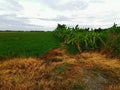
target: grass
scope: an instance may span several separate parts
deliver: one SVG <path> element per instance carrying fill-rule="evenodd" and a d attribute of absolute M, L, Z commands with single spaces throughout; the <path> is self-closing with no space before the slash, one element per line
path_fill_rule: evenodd
<path fill-rule="evenodd" d="M 56 74 L 61 74 L 65 73 L 65 72 L 67 69 L 68 64 L 66 63 L 64 63 L 60 65 L 55 68 L 54 71 Z"/>
<path fill-rule="evenodd" d="M 73 82 L 74 78 L 73 80 L 71 77 L 68 77 L 72 71 L 71 71 L 73 67 L 67 65 L 66 59 L 64 59 L 64 61 L 57 62 L 53 62 L 47 63 L 44 59 L 26 58 L 16 58 L 12 59 L 3 61 L 0 61 L 0 90 L 34 90 L 70 90 L 70 88 L 77 88 L 73 86 L 76 86 L 76 81 Z M 67 72 L 66 68 L 68 67 L 70 70 L 70 72 Z M 77 82 L 77 84 L 79 87 L 80 85 Z M 50 57 L 49 61 L 51 59 Z M 65 54 L 64 52 L 63 54 Z M 69 61 L 68 59 L 67 61 Z"/>
<path fill-rule="evenodd" d="M 76 54 L 77 50 L 74 46 L 72 47 L 68 45 L 68 46 L 63 45 L 62 44 L 60 48 L 56 48 L 60 46 L 60 41 L 56 38 L 54 36 L 52 32 L 0 32 L 0 59 L 4 60 L 0 60 L 0 90 L 53 90 L 98 90 L 98 88 L 101 90 L 119 90 L 120 88 L 120 59 L 115 59 L 107 57 L 104 55 L 94 51 L 80 53 Z M 72 52 L 69 53 L 65 50 L 67 49 Z M 120 45 L 115 44 L 118 46 Z M 7 58 L 7 60 L 4 59 Z M 40 58 L 35 58 L 38 57 Z"/>
<path fill-rule="evenodd" d="M 98 90 L 98 88 L 102 90 L 119 90 L 120 88 L 120 62 L 118 59 L 113 59 L 107 58 L 103 55 L 99 53 L 95 52 L 88 52 L 76 55 L 74 57 L 66 53 L 66 51 L 62 51 L 61 49 L 57 49 L 50 51 L 48 54 L 43 57 L 38 59 L 32 58 L 16 58 L 3 61 L 0 61 L 0 90 L 47 90 Z M 57 61 L 58 57 L 64 59 L 60 61 Z M 51 62 L 47 61 L 45 61 L 46 57 Z M 54 56 L 54 61 L 51 61 L 53 58 Z M 63 57 L 63 55 L 65 55 L 64 58 Z"/>
<path fill-rule="evenodd" d="M 85 59 L 89 59 L 89 60 L 82 62 L 84 68 L 88 69 L 88 70 L 97 72 L 98 73 L 102 73 L 103 77 L 104 77 L 109 80 L 109 84 L 113 83 L 116 84 L 120 84 L 120 63 L 119 59 L 115 59 L 111 58 L 113 59 L 107 57 L 106 59 L 106 56 L 95 53 L 91 53 L 91 55 L 87 54 L 89 53 L 85 53 L 81 56 L 86 57 Z"/>
<path fill-rule="evenodd" d="M 52 32 L 0 32 L 0 58 L 18 57 L 37 57 L 44 54 L 45 53 L 50 50 L 54 48 L 59 47 L 60 43 L 58 39 L 54 37 Z"/>

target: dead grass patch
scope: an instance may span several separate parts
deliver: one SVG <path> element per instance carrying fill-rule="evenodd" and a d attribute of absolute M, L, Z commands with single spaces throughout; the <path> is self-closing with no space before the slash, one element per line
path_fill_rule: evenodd
<path fill-rule="evenodd" d="M 119 86 L 120 78 L 120 60 L 116 59 L 106 58 L 106 56 L 96 52 L 88 52 L 73 56 L 68 54 L 64 51 L 59 49 L 53 49 L 55 50 L 49 52 L 45 55 L 44 56 L 37 59 L 33 58 L 17 58 L 9 60 L 1 61 L 0 62 L 0 90 L 80 90 L 78 89 L 87 90 L 91 89 L 94 90 L 96 88 L 103 88 L 101 89 L 107 88 L 111 88 L 110 84 L 111 85 L 114 85 Z M 102 75 L 108 81 L 107 85 L 103 84 L 101 84 L 101 87 L 96 85 L 96 87 L 93 86 L 95 85 L 93 84 L 103 82 L 101 81 L 105 79 L 101 79 Z M 100 73 L 99 79 L 95 75 L 99 74 Z M 87 85 L 83 79 L 87 80 L 88 82 Z M 92 80 L 93 81 L 88 81 L 90 80 Z M 90 86 L 92 87 L 87 87 Z M 110 90 L 112 89 L 107 89 Z"/>

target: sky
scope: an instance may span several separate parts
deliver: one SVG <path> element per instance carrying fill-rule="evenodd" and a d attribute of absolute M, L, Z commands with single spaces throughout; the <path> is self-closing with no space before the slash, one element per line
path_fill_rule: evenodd
<path fill-rule="evenodd" d="M 0 0 L 0 30 L 38 30 L 51 31 L 55 29 L 58 23 L 61 24 L 65 24 L 68 26 L 73 27 L 78 24 L 80 26 L 78 27 L 86 28 L 90 27 L 91 28 L 97 28 L 101 27 L 102 28 L 106 28 L 112 26 L 114 22 L 120 25 L 120 0 Z"/>

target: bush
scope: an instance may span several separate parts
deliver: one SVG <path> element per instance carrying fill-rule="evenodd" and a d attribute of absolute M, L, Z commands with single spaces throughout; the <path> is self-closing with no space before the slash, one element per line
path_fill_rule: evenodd
<path fill-rule="evenodd" d="M 55 32 L 55 35 L 59 38 L 66 44 L 71 47 L 73 46 L 73 49 L 69 49 L 76 52 L 76 50 L 72 50 L 77 48 L 77 51 L 81 52 L 85 51 L 94 50 L 100 50 L 104 49 L 105 51 L 109 52 L 114 56 L 118 56 L 120 53 L 120 27 L 116 26 L 118 25 L 114 23 L 114 24 L 111 28 L 105 29 L 97 28 L 99 29 L 91 29 L 91 30 L 88 28 L 79 28 L 77 24 L 76 26 L 72 28 L 68 27 L 67 26 L 63 24 L 63 25 L 58 24 L 58 25 L 54 32 Z"/>

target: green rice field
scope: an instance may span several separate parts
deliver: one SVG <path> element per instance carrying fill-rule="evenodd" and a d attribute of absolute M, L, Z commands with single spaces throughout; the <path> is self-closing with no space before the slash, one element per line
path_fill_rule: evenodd
<path fill-rule="evenodd" d="M 18 57 L 39 57 L 41 55 L 54 48 L 57 48 L 60 44 L 60 43 L 58 39 L 54 37 L 53 32 L 0 32 L 0 58 Z"/>

